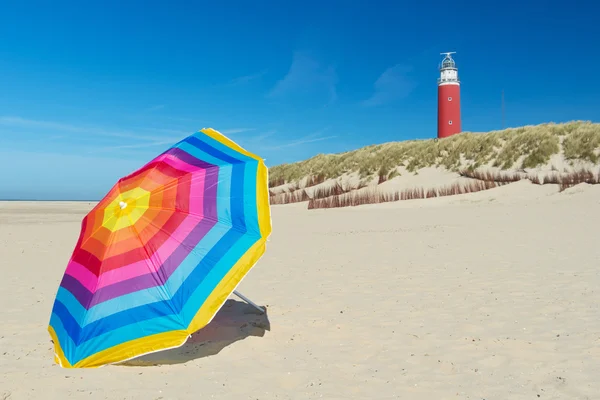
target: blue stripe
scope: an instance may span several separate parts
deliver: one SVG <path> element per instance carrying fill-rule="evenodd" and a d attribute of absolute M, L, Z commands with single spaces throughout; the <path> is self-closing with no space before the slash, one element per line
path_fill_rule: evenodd
<path fill-rule="evenodd" d="M 60 302 L 62 306 L 66 307 L 71 316 L 76 323 L 81 326 L 83 321 L 85 321 L 87 310 L 82 306 L 74 295 L 68 290 L 61 286 L 60 285 L 56 295 L 56 301 Z"/>
<path fill-rule="evenodd" d="M 230 198 L 223 198 L 224 201 L 231 200 L 231 224 L 237 229 L 244 232 L 246 231 L 246 224 L 244 210 L 244 188 L 247 186 L 243 178 L 240 181 L 232 182 L 230 194 Z M 240 173 L 244 177 L 244 164 L 240 160 L 214 148 L 208 145 L 208 144 L 194 136 L 190 136 L 186 141 L 196 147 L 214 156 L 231 163 L 232 167 L 232 174 Z"/>
<path fill-rule="evenodd" d="M 219 150 L 219 151 L 228 155 L 232 158 L 236 159 L 242 162 L 247 163 L 256 162 L 257 160 L 251 157 L 245 155 L 226 145 L 219 141 L 214 139 L 208 135 L 200 131 L 190 136 L 193 137 L 204 142 L 212 148 Z"/>
<path fill-rule="evenodd" d="M 236 244 L 226 256 L 212 268 L 203 280 L 201 284 L 189 298 L 182 311 L 184 320 L 188 326 L 200 308 L 215 288 L 232 269 L 237 262 L 260 238 L 260 236 L 254 237 L 247 235 L 243 235 Z"/>
<path fill-rule="evenodd" d="M 50 324 L 54 330 L 64 354 L 71 365 L 75 364 L 88 356 L 96 353 L 102 350 L 94 350 L 94 343 L 87 342 L 77 347 L 75 345 L 64 326 L 58 312 L 51 315 Z M 148 336 L 167 331 L 171 331 L 176 316 L 162 316 L 155 314 L 152 319 L 144 321 L 143 336 Z M 96 343 L 102 343 L 103 340 L 109 343 L 113 343 L 113 346 L 123 343 L 124 341 L 122 336 L 125 330 L 134 331 L 136 326 L 134 323 L 129 325 L 106 333 L 96 338 Z M 56 303 L 59 307 L 61 303 Z M 85 356 L 78 356 L 81 354 Z"/>
<path fill-rule="evenodd" d="M 258 160 L 243 154 L 201 132 L 197 132 L 193 137 L 204 142 L 209 146 L 216 149 L 228 155 L 232 158 L 245 162 L 249 166 L 253 168 L 246 168 L 245 179 L 244 205 L 246 218 L 246 229 L 254 234 L 260 235 L 260 231 L 256 198 L 257 182 Z"/>
<path fill-rule="evenodd" d="M 245 171 L 245 176 L 244 181 L 248 188 L 244 200 L 244 206 L 246 218 L 246 228 L 249 233 L 260 237 L 261 235 L 258 216 L 257 195 L 257 183 L 258 161 L 254 160 L 253 162 L 249 162 Z M 252 166 L 252 168 L 248 167 Z"/>
<path fill-rule="evenodd" d="M 76 346 L 74 342 L 69 334 L 64 327 L 62 320 L 57 316 L 62 313 L 65 317 L 65 320 L 72 318 L 68 311 L 65 308 L 63 304 L 58 301 L 55 301 L 53 307 L 50 320 L 49 325 L 52 326 L 55 332 L 61 348 L 66 358 L 71 362 L 71 355 L 75 352 Z"/>
<path fill-rule="evenodd" d="M 231 195 L 231 189 L 232 185 L 238 185 L 241 177 L 234 176 L 232 167 L 230 163 L 214 156 L 194 146 L 194 144 L 183 141 L 176 147 L 195 157 L 211 164 L 218 165 L 219 169 L 219 174 L 217 192 L 217 213 L 219 220 L 230 221 L 232 212 L 236 212 L 231 210 L 231 203 L 228 201 L 223 201 L 223 199 L 229 199 Z"/>

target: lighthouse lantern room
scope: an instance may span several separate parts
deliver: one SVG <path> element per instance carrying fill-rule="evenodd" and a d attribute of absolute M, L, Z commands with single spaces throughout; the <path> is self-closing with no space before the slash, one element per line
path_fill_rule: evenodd
<path fill-rule="evenodd" d="M 460 90 L 460 82 L 458 76 L 458 71 L 454 60 L 451 55 L 456 53 L 454 52 L 440 53 L 445 56 L 439 68 L 440 72 L 440 76 L 438 79 L 438 127 L 437 138 L 444 138 L 461 132 Z"/>

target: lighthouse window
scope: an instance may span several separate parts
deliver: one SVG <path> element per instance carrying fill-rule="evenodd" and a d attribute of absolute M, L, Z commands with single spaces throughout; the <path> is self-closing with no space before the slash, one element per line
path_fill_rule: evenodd
<path fill-rule="evenodd" d="M 448 97 L 448 101 L 452 101 L 452 97 Z"/>
<path fill-rule="evenodd" d="M 449 120 L 448 124 L 451 125 L 452 125 L 452 120 Z"/>

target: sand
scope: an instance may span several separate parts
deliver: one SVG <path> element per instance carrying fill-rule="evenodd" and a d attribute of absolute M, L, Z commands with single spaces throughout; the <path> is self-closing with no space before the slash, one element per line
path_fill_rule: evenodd
<path fill-rule="evenodd" d="M 87 203 L 0 203 L 0 244 L 2 277 L 0 281 L 0 399 L 63 399 L 68 397 L 92 399 L 424 399 L 600 399 L 600 251 L 597 234 L 600 223 L 600 186 L 579 185 L 560 194 L 555 187 L 518 183 L 470 195 L 340 209 L 306 211 L 306 204 L 273 207 L 273 234 L 264 257 L 240 285 L 239 290 L 261 305 L 268 305 L 268 317 L 257 315 L 241 302 L 232 299 L 209 326 L 197 334 L 184 347 L 137 360 L 137 364 L 159 363 L 155 366 L 114 366 L 85 370 L 63 370 L 53 363 L 52 348 L 46 329 L 55 292 L 79 232 L 81 218 L 92 205 Z"/>

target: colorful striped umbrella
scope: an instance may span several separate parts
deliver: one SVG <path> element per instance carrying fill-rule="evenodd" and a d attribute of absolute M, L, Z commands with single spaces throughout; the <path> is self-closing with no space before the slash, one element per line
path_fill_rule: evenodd
<path fill-rule="evenodd" d="M 245 275 L 264 253 L 266 241 L 271 232 L 270 208 L 268 194 L 268 171 L 261 158 L 248 152 L 215 130 L 205 129 L 179 142 L 138 170 L 120 180 L 83 220 L 80 236 L 57 292 L 48 329 L 54 344 L 56 362 L 67 368 L 95 367 L 127 360 L 145 354 L 183 345 L 191 334 L 208 324 Z"/>

